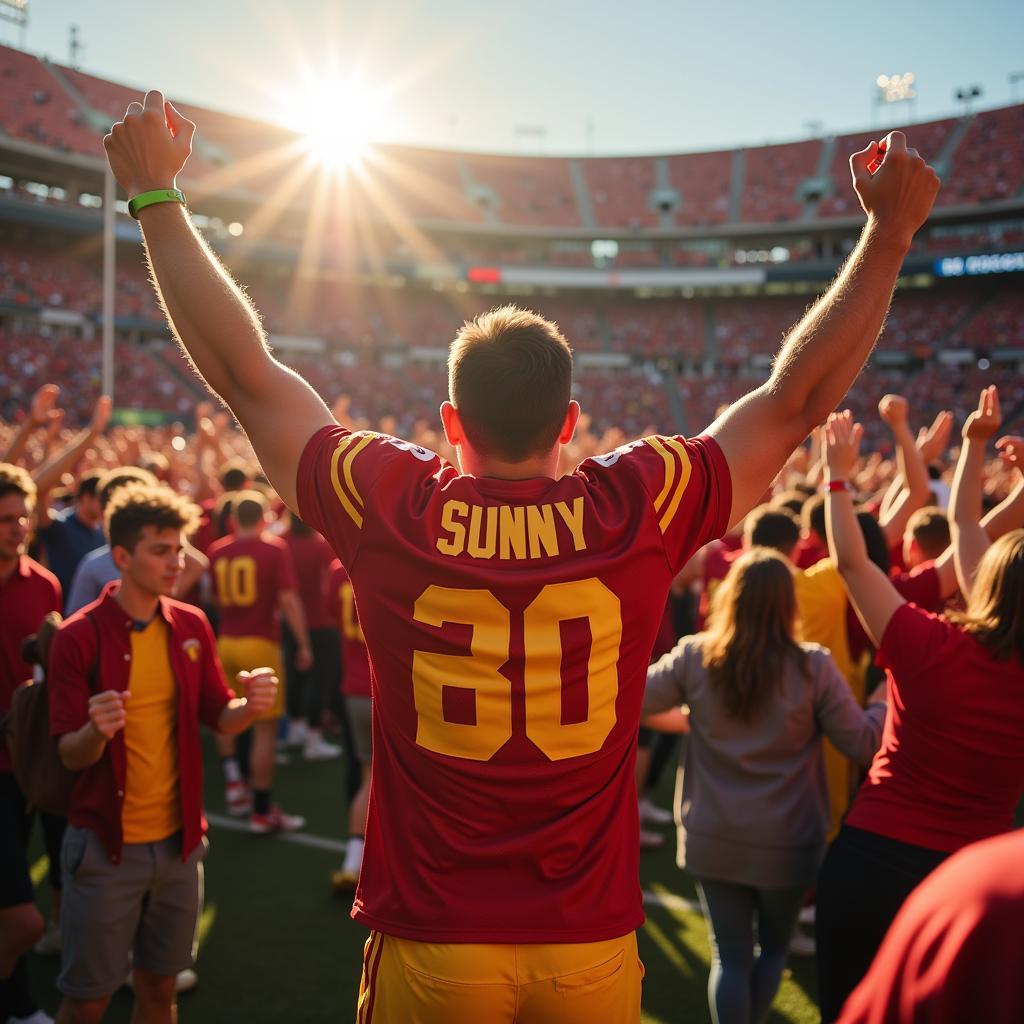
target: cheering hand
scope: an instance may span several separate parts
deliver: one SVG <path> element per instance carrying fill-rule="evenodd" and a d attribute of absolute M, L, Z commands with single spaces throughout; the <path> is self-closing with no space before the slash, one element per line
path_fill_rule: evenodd
<path fill-rule="evenodd" d="M 147 92 L 143 103 L 134 102 L 128 106 L 123 120 L 114 124 L 103 142 L 111 169 L 122 188 L 131 196 L 150 190 L 175 188 L 175 180 L 191 153 L 195 124 L 186 118 L 157 90 Z"/>
<path fill-rule="evenodd" d="M 921 158 L 916 149 L 907 149 L 905 134 L 894 130 L 878 143 L 872 142 L 863 150 L 851 156 L 850 161 L 854 188 L 866 213 L 877 225 L 901 244 L 908 247 L 914 234 L 928 218 L 940 186 L 940 181 L 934 170 Z"/>
<path fill-rule="evenodd" d="M 826 464 L 831 479 L 842 480 L 849 479 L 857 463 L 863 430 L 861 424 L 854 422 L 851 411 L 845 411 L 831 414 L 826 423 L 824 452 Z"/>
<path fill-rule="evenodd" d="M 993 385 L 985 388 L 980 392 L 978 409 L 971 413 L 964 425 L 962 435 L 965 441 L 978 441 L 985 443 L 997 432 L 1001 423 L 1001 411 L 997 388 Z"/>

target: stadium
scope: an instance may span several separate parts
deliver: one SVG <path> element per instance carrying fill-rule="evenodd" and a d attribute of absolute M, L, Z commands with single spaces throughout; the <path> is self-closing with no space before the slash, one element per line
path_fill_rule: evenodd
<path fill-rule="evenodd" d="M 198 125 L 191 157 L 178 179 L 194 223 L 254 302 L 276 359 L 299 372 L 352 430 L 377 430 L 446 453 L 437 410 L 448 395 L 448 347 L 460 325 L 497 306 L 514 303 L 558 324 L 574 351 L 573 395 L 589 418 L 573 462 L 649 435 L 697 436 L 726 407 L 767 380 L 784 336 L 833 279 L 857 244 L 864 218 L 850 178 L 849 156 L 880 135 L 878 129 L 739 148 L 611 156 L 525 156 L 382 143 L 343 153 L 275 124 L 175 100 L 179 112 Z M 59 382 L 66 436 L 88 425 L 100 394 L 113 395 L 113 425 L 131 430 L 135 451 L 183 450 L 193 436 L 223 430 L 219 454 L 248 455 L 244 440 L 209 407 L 210 395 L 173 340 L 148 275 L 138 226 L 110 178 L 102 139 L 140 96 L 138 89 L 12 47 L 0 46 L 0 422 L 16 424 L 39 386 Z M 890 433 L 874 412 L 881 395 L 904 395 L 918 425 L 950 409 L 959 430 L 988 385 L 999 387 L 1003 433 L 1020 433 L 1024 396 L 1024 103 L 897 127 L 943 180 L 934 208 L 903 263 L 879 345 L 843 405 L 864 422 L 866 447 L 884 459 L 896 458 Z M 216 751 L 207 736 L 205 804 L 213 843 L 199 928 L 198 988 L 179 1000 L 183 1020 L 317 1021 L 352 1016 L 367 932 L 330 893 L 327 878 L 345 849 L 344 775 L 337 765 L 295 762 L 280 772 L 274 793 L 307 817 L 306 829 L 258 845 L 226 813 Z M 672 841 L 644 853 L 639 868 L 647 920 L 637 935 L 645 971 L 643 1024 L 707 1019 L 707 973 L 711 950 L 693 879 L 675 867 Z M 791 957 L 768 1021 L 806 1024 L 820 1020 L 813 958 Z M 30 956 L 31 985 L 45 1011 L 56 1012 L 57 963 Z M 48 860 L 40 836 L 32 837 L 28 857 L 38 902 L 46 910 Z M 126 988 L 115 996 L 106 1020 L 128 1021 L 133 999 Z M 672 804 L 671 766 L 650 795 L 663 806 Z"/>
<path fill-rule="evenodd" d="M 516 301 L 558 321 L 577 352 L 579 396 L 598 425 L 636 434 L 653 425 L 693 433 L 711 421 L 716 408 L 763 380 L 782 336 L 829 280 L 856 240 L 861 218 L 846 163 L 870 132 L 747 149 L 620 158 L 529 158 L 380 146 L 343 175 L 322 181 L 316 163 L 296 160 L 301 140 L 275 127 L 185 105 L 180 109 L 202 127 L 182 184 L 200 227 L 251 292 L 277 353 L 309 376 L 325 399 L 352 392 L 353 373 L 374 375 L 373 393 L 353 396 L 355 414 L 376 420 L 401 408 L 396 432 L 409 431 L 417 419 L 433 420 L 447 387 L 444 363 L 454 325 L 498 303 Z M 950 380 L 962 381 L 969 397 L 978 371 L 1003 386 L 1007 411 L 1021 403 L 1024 309 L 1018 274 L 1024 272 L 1024 105 L 904 128 L 944 180 L 935 212 L 907 259 L 879 353 L 858 386 L 853 405 L 898 386 L 924 418 L 950 404 Z M 102 305 L 102 136 L 137 94 L 129 88 L 7 48 L 3 50 L 2 222 L 4 355 L 46 380 L 56 337 L 73 336 L 83 386 L 75 389 L 80 418 L 99 392 L 98 324 Z M 124 209 L 118 208 L 115 405 L 149 423 L 182 417 L 205 395 L 175 354 L 145 276 L 138 236 Z"/>

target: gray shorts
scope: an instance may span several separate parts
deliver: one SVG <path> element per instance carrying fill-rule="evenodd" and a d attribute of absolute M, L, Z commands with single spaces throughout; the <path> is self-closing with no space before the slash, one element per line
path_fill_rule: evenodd
<path fill-rule="evenodd" d="M 161 976 L 174 976 L 194 963 L 198 919 L 203 903 L 203 865 L 208 845 L 205 837 L 184 863 L 181 859 L 181 833 L 155 843 L 124 845 L 120 864 L 113 864 L 97 835 L 91 830 L 68 825 L 61 849 L 63 896 L 61 913 L 62 969 L 57 981 L 58 991 L 74 999 L 89 1000 L 111 995 L 124 983 L 131 965 Z"/>
<path fill-rule="evenodd" d="M 352 735 L 354 753 L 358 761 L 364 764 L 369 764 L 372 756 L 372 701 L 370 697 L 345 695 L 344 699 Z"/>

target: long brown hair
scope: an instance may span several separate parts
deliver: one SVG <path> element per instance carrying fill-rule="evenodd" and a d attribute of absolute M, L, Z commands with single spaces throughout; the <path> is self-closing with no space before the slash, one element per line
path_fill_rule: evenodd
<path fill-rule="evenodd" d="M 791 565 L 775 551 L 765 548 L 754 548 L 738 558 L 713 596 L 709 624 L 702 641 L 703 663 L 729 717 L 747 722 L 754 718 L 782 678 L 788 661 L 796 659 L 802 671 L 807 672 L 806 658 L 803 650 L 794 638 L 796 598 Z"/>
<path fill-rule="evenodd" d="M 949 613 L 949 619 L 979 640 L 997 660 L 1006 660 L 1015 656 L 1024 664 L 1024 528 L 1006 533 L 991 545 L 980 560 L 965 613 Z"/>

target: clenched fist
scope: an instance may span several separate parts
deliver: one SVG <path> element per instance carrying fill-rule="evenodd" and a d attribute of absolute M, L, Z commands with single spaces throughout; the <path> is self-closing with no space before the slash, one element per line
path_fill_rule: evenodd
<path fill-rule="evenodd" d="M 112 172 L 130 198 L 149 190 L 174 188 L 176 177 L 188 159 L 196 126 L 179 112 L 159 91 L 151 90 L 146 95 L 143 103 L 133 102 L 127 109 L 122 121 L 115 123 L 103 143 Z"/>
<path fill-rule="evenodd" d="M 257 714 L 261 714 L 269 710 L 275 702 L 279 683 L 278 677 L 271 668 L 258 668 L 252 671 L 245 671 L 238 673 L 236 680 L 245 691 L 247 703 L 250 709 Z"/>
<path fill-rule="evenodd" d="M 907 398 L 894 394 L 886 394 L 880 401 L 878 407 L 879 413 L 883 421 L 887 423 L 894 430 L 901 426 L 905 425 L 907 421 L 908 407 Z"/>
<path fill-rule="evenodd" d="M 908 149 L 904 133 L 894 130 L 879 142 L 873 142 L 863 150 L 851 156 L 850 161 L 854 187 L 863 208 L 871 220 L 895 240 L 908 247 L 915 233 L 928 218 L 941 183 L 935 171 L 921 158 L 916 149 Z"/>
<path fill-rule="evenodd" d="M 126 717 L 125 705 L 130 695 L 128 691 L 106 690 L 90 697 L 88 707 L 90 723 L 108 743 L 126 724 Z"/>

